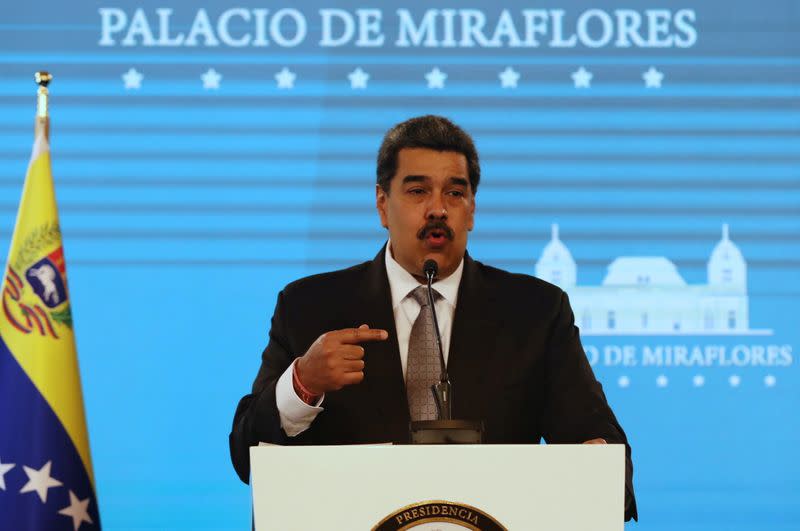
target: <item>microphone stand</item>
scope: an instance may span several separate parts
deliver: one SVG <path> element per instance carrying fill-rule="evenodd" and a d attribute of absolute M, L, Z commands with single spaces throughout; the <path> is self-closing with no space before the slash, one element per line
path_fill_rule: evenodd
<path fill-rule="evenodd" d="M 433 260 L 427 260 L 423 267 L 427 280 L 428 301 L 431 308 L 441 367 L 440 380 L 431 387 L 438 413 L 438 420 L 420 421 L 411 421 L 410 426 L 412 444 L 481 444 L 483 437 L 483 423 L 478 421 L 452 420 L 452 388 L 444 358 L 443 349 L 434 302 L 432 283 L 438 272 L 438 264 Z"/>
<path fill-rule="evenodd" d="M 435 309 L 432 285 L 433 280 L 438 270 L 438 265 L 433 259 L 426 262 L 425 274 L 427 278 L 428 296 L 429 304 L 431 308 L 441 367 L 440 377 L 440 381 L 431 387 L 438 413 L 438 420 L 452 420 L 452 388 L 449 378 L 444 357 L 439 326 Z"/>

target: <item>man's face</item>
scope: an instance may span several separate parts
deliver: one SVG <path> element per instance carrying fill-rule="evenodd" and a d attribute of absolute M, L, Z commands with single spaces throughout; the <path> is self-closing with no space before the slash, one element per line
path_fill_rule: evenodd
<path fill-rule="evenodd" d="M 475 199 L 469 180 L 467 160 L 462 153 L 447 151 L 439 151 L 423 148 L 404 148 L 399 151 L 397 171 L 390 183 L 390 194 L 385 193 L 380 186 L 376 186 L 376 202 L 382 225 L 389 230 L 392 254 L 395 260 L 412 275 L 423 277 L 423 264 L 428 259 L 435 259 L 439 266 L 439 277 L 443 278 L 453 273 L 458 266 L 465 253 L 468 232 L 472 230 L 474 223 Z"/>

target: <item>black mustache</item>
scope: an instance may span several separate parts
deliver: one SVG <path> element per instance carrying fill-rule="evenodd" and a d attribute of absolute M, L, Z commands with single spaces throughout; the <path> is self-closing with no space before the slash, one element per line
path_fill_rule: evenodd
<path fill-rule="evenodd" d="M 453 241 L 454 235 L 453 231 L 443 220 L 432 220 L 427 223 L 417 234 L 418 239 L 422 240 L 426 239 L 429 234 L 434 231 L 443 232 L 446 238 Z"/>

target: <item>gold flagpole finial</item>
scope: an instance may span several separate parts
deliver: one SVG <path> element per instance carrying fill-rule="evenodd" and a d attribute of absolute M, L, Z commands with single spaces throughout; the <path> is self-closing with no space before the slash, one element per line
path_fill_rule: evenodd
<path fill-rule="evenodd" d="M 48 103 L 49 93 L 47 87 L 54 77 L 46 71 L 39 71 L 35 73 L 34 78 L 39 87 L 37 93 L 37 108 L 35 124 L 35 138 L 44 133 L 45 138 L 49 140 L 49 120 Z"/>

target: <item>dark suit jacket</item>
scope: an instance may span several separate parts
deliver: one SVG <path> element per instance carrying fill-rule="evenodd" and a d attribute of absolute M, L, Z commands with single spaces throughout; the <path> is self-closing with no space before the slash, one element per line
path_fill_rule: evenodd
<path fill-rule="evenodd" d="M 262 364 L 250 394 L 242 398 L 236 410 L 230 440 L 231 457 L 239 478 L 248 483 L 250 467 L 249 447 L 262 441 L 287 445 L 323 445 L 391 442 L 409 444 L 409 416 L 383 248 L 374 260 L 344 270 L 307 277 L 289 284 L 279 295 Z M 598 437 L 626 445 L 626 519 L 637 517 L 632 482 L 632 466 L 626 436 L 613 414 L 585 356 L 566 294 L 560 288 L 530 276 L 510 273 L 473 261 L 467 254 L 455 312 L 447 367 L 453 387 L 453 418 L 484 421 L 486 443 L 538 443 L 542 438 L 548 443 L 579 443 Z M 389 331 L 388 341 L 365 344 L 365 377 L 362 383 L 325 394 L 324 408 L 307 431 L 290 439 L 281 428 L 275 393 L 277 381 L 297 356 L 301 356 L 323 332 L 358 326 L 363 323 Z"/>

